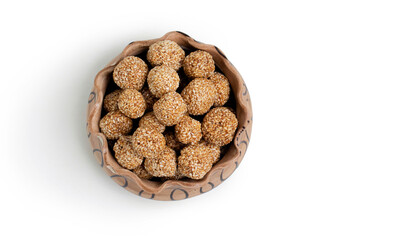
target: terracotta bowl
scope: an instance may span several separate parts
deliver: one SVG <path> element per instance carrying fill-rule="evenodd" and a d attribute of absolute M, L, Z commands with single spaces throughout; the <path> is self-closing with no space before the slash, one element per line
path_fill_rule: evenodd
<path fill-rule="evenodd" d="M 103 69 L 98 73 L 95 79 L 93 88 L 89 96 L 87 114 L 87 135 L 90 141 L 94 155 L 99 164 L 108 175 L 118 184 L 129 191 L 142 197 L 157 200 L 178 200 L 185 199 L 199 195 L 209 191 L 216 187 L 228 178 L 239 165 L 242 160 L 249 143 L 252 126 L 252 110 L 250 98 L 246 85 L 241 76 L 236 69 L 219 48 L 213 45 L 205 44 L 197 41 L 182 32 L 169 32 L 160 38 L 151 40 L 131 42 L 124 50 Z M 191 50 L 200 49 L 209 52 L 213 57 L 217 66 L 229 80 L 233 92 L 235 103 L 236 113 L 239 123 L 234 139 L 231 143 L 226 153 L 219 162 L 215 164 L 209 173 L 201 180 L 170 180 L 163 182 L 158 182 L 149 180 L 141 179 L 132 172 L 121 167 L 117 162 L 109 149 L 107 139 L 100 131 L 98 123 L 101 117 L 103 101 L 106 90 L 112 79 L 112 73 L 116 65 L 121 60 L 127 56 L 142 54 L 147 51 L 150 45 L 158 41 L 167 39 L 177 42 L 184 50 Z"/>

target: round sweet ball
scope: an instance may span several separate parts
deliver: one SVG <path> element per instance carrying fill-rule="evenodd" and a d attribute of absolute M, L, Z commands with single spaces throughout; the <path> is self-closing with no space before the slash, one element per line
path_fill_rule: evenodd
<path fill-rule="evenodd" d="M 130 170 L 137 168 L 143 162 L 143 158 L 144 157 L 137 155 L 133 149 L 131 141 L 131 136 L 121 136 L 117 141 L 115 144 L 113 149 L 115 153 L 115 157 L 118 163 L 123 167 Z"/>
<path fill-rule="evenodd" d="M 220 146 L 224 146 L 232 141 L 236 130 L 238 125 L 238 121 L 235 115 L 232 111 L 225 107 L 217 107 L 208 112 L 205 116 L 202 123 L 202 130 L 204 139 L 210 143 Z"/>
<path fill-rule="evenodd" d="M 213 106 L 217 93 L 216 89 L 214 85 L 210 80 L 203 78 L 196 78 L 189 83 L 183 90 L 180 94 L 187 105 L 189 114 L 194 115 L 201 115 L 206 113 Z"/>
<path fill-rule="evenodd" d="M 173 131 L 167 131 L 164 136 L 166 140 L 166 145 L 176 151 L 180 150 L 184 145 L 177 139 Z"/>
<path fill-rule="evenodd" d="M 123 90 L 119 97 L 118 102 L 118 107 L 121 112 L 127 116 L 134 119 L 141 117 L 144 113 L 146 109 L 146 104 L 145 100 L 143 96 L 138 90 L 134 89 L 127 89 Z"/>
<path fill-rule="evenodd" d="M 103 106 L 106 111 L 109 112 L 113 111 L 118 110 L 118 100 L 120 95 L 122 91 L 123 90 L 118 89 L 106 95 L 104 99 Z"/>
<path fill-rule="evenodd" d="M 149 111 L 152 111 L 154 103 L 158 100 L 150 91 L 148 87 L 144 87 L 141 92 L 145 100 L 147 108 L 145 108 Z"/>
<path fill-rule="evenodd" d="M 143 128 L 137 128 L 132 137 L 132 145 L 134 150 L 139 154 L 146 158 L 152 158 L 156 157 L 163 151 L 166 146 L 166 142 L 164 136 L 159 132 L 153 129 Z"/>
<path fill-rule="evenodd" d="M 106 137 L 107 139 L 112 140 L 117 139 L 121 136 L 126 135 L 132 130 L 133 123 L 131 119 L 126 116 L 119 111 L 112 111 L 107 114 L 100 120 L 99 125 L 100 128 L 102 132 Z"/>
<path fill-rule="evenodd" d="M 181 143 L 186 144 L 193 144 L 199 142 L 202 137 L 201 124 L 200 122 L 194 119 L 189 116 L 184 116 L 181 120 L 176 126 L 175 124 L 175 134 L 177 138 Z"/>
<path fill-rule="evenodd" d="M 181 174 L 178 170 L 179 169 L 177 169 L 174 176 L 168 177 L 166 177 L 162 180 L 179 180 L 185 178 L 185 176 Z"/>
<path fill-rule="evenodd" d="M 155 97 L 159 98 L 166 93 L 175 91 L 179 86 L 180 80 L 178 73 L 172 68 L 164 65 L 160 66 L 157 66 L 150 70 L 150 71 L 147 78 L 148 85 L 151 92 Z"/>
<path fill-rule="evenodd" d="M 220 155 L 221 151 L 219 146 L 215 145 L 203 140 L 201 140 L 199 144 L 200 144 L 200 146 L 207 148 L 207 151 L 209 151 L 211 157 L 212 163 L 213 164 L 214 164 L 220 160 Z"/>
<path fill-rule="evenodd" d="M 230 95 L 230 85 L 228 80 L 223 74 L 215 72 L 212 75 L 208 80 L 212 81 L 216 89 L 217 93 L 214 104 L 214 108 L 215 107 L 223 106 L 228 100 Z"/>
<path fill-rule="evenodd" d="M 141 165 L 140 165 L 132 171 L 139 177 L 143 179 L 151 179 L 153 176 L 147 172 L 143 166 Z"/>
<path fill-rule="evenodd" d="M 183 66 L 184 71 L 187 76 L 191 78 L 207 78 L 211 76 L 215 70 L 215 63 L 213 59 L 212 55 L 205 51 L 199 50 L 198 50 L 191 53 L 184 59 Z"/>
<path fill-rule="evenodd" d="M 181 154 L 178 158 L 178 171 L 183 175 L 192 179 L 200 179 L 204 177 L 207 172 L 211 170 L 214 157 L 210 149 L 204 145 L 197 143 L 198 144 L 189 145 L 181 150 Z"/>
<path fill-rule="evenodd" d="M 139 122 L 139 126 L 140 128 L 144 128 L 153 129 L 161 133 L 164 132 L 165 128 L 165 125 L 164 125 L 158 121 L 153 112 L 148 112 L 141 118 Z"/>
<path fill-rule="evenodd" d="M 170 177 L 175 176 L 177 166 L 176 159 L 176 154 L 174 150 L 170 148 L 166 147 L 162 152 L 161 154 L 154 158 L 146 158 L 145 162 L 144 163 L 145 168 L 148 173 L 156 177 Z"/>
<path fill-rule="evenodd" d="M 165 65 L 170 67 L 175 70 L 178 70 L 182 65 L 182 63 L 185 57 L 185 53 L 183 49 L 175 42 L 170 40 L 164 40 L 155 43 L 150 46 L 147 55 L 147 59 L 152 66 L 156 66 Z"/>
<path fill-rule="evenodd" d="M 113 73 L 113 77 L 114 81 L 120 88 L 125 89 L 134 89 L 141 90 L 145 82 L 148 72 L 148 67 L 146 63 L 141 59 L 137 57 L 133 56 L 128 56 L 123 59 L 115 68 Z"/>
<path fill-rule="evenodd" d="M 153 107 L 154 113 L 157 119 L 163 124 L 167 126 L 172 126 L 178 123 L 187 111 L 187 107 L 182 97 L 177 92 L 171 92 L 164 95 L 155 103 Z"/>

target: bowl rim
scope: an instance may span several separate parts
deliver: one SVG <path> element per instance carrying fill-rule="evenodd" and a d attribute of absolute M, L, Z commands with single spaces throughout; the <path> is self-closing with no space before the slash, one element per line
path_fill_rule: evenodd
<path fill-rule="evenodd" d="M 119 184 L 128 190 L 141 196 L 143 192 L 150 193 L 153 200 L 156 195 L 170 188 L 170 199 L 159 199 L 162 200 L 176 200 L 172 197 L 176 189 L 199 189 L 199 193 L 184 191 L 184 197 L 186 198 L 198 195 L 204 193 L 203 187 L 208 186 L 215 187 L 219 184 L 214 184 L 211 180 L 213 176 L 220 179 L 220 183 L 227 179 L 239 165 L 244 156 L 246 150 L 250 141 L 252 126 L 252 109 L 250 95 L 243 79 L 237 70 L 220 49 L 213 45 L 203 43 L 195 40 L 186 34 L 178 31 L 172 31 L 159 38 L 148 40 L 131 42 L 124 48 L 122 52 L 111 61 L 96 75 L 93 88 L 88 98 L 87 124 L 88 138 L 90 139 L 92 146 L 96 145 L 96 140 L 92 140 L 91 136 L 95 136 L 98 141 L 99 148 L 94 148 L 93 152 L 95 156 L 101 163 L 101 167 L 106 167 L 105 171 Z M 225 155 L 212 168 L 201 180 L 169 180 L 159 183 L 153 181 L 142 179 L 131 171 L 120 166 L 110 152 L 106 137 L 100 132 L 99 125 L 102 110 L 103 100 L 110 77 L 116 65 L 125 57 L 139 54 L 138 49 L 147 49 L 151 44 L 161 40 L 172 40 L 177 42 L 180 46 L 184 48 L 204 50 L 212 54 L 216 65 L 223 73 L 229 79 L 236 103 L 236 113 L 239 123 L 237 130 L 229 148 Z M 128 180 L 132 181 L 142 189 L 141 191 L 135 191 L 128 188 Z M 227 169 L 233 169 L 227 177 L 223 177 L 223 172 Z M 94 153 L 101 153 L 99 157 Z"/>

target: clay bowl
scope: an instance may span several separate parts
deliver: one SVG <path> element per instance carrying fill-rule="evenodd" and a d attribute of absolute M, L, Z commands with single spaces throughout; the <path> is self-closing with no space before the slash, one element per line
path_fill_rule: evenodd
<path fill-rule="evenodd" d="M 216 187 L 228 178 L 239 165 L 243 158 L 248 145 L 252 127 L 252 110 L 249 93 L 241 76 L 236 69 L 219 48 L 212 45 L 202 43 L 197 41 L 185 34 L 180 32 L 170 32 L 158 39 L 132 42 L 114 59 L 103 69 L 98 73 L 95 79 L 93 88 L 89 96 L 87 114 L 87 135 L 90 141 L 94 155 L 99 164 L 108 175 L 118 184 L 129 191 L 142 197 L 157 200 L 178 200 L 185 199 L 199 195 L 209 191 Z M 230 143 L 226 153 L 219 162 L 215 164 L 209 173 L 202 180 L 170 180 L 163 182 L 158 182 L 149 180 L 141 179 L 132 172 L 123 168 L 117 163 L 108 146 L 108 142 L 106 138 L 100 131 L 98 124 L 102 114 L 103 99 L 106 91 L 112 80 L 112 73 L 116 65 L 121 60 L 127 56 L 144 54 L 152 43 L 166 39 L 173 40 L 179 44 L 184 50 L 189 51 L 200 49 L 209 52 L 213 57 L 217 67 L 229 80 L 233 93 L 234 105 L 239 123 L 233 142 Z"/>

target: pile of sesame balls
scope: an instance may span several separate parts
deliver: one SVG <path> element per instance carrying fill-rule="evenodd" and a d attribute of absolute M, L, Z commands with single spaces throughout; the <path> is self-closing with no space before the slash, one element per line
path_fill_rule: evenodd
<path fill-rule="evenodd" d="M 233 109 L 229 107 L 229 99 L 231 91 L 228 79 L 217 70 L 212 56 L 207 51 L 197 50 L 187 54 L 175 41 L 164 40 L 152 44 L 146 54 L 146 61 L 136 56 L 128 56 L 121 60 L 116 66 L 113 72 L 113 78 L 116 88 L 104 97 L 103 107 L 105 111 L 99 123 L 100 130 L 113 145 L 112 149 L 117 162 L 124 168 L 131 170 L 140 178 L 157 180 L 180 179 L 188 178 L 193 179 L 202 179 L 220 159 L 226 145 L 232 142 L 238 125 L 238 121 Z"/>

